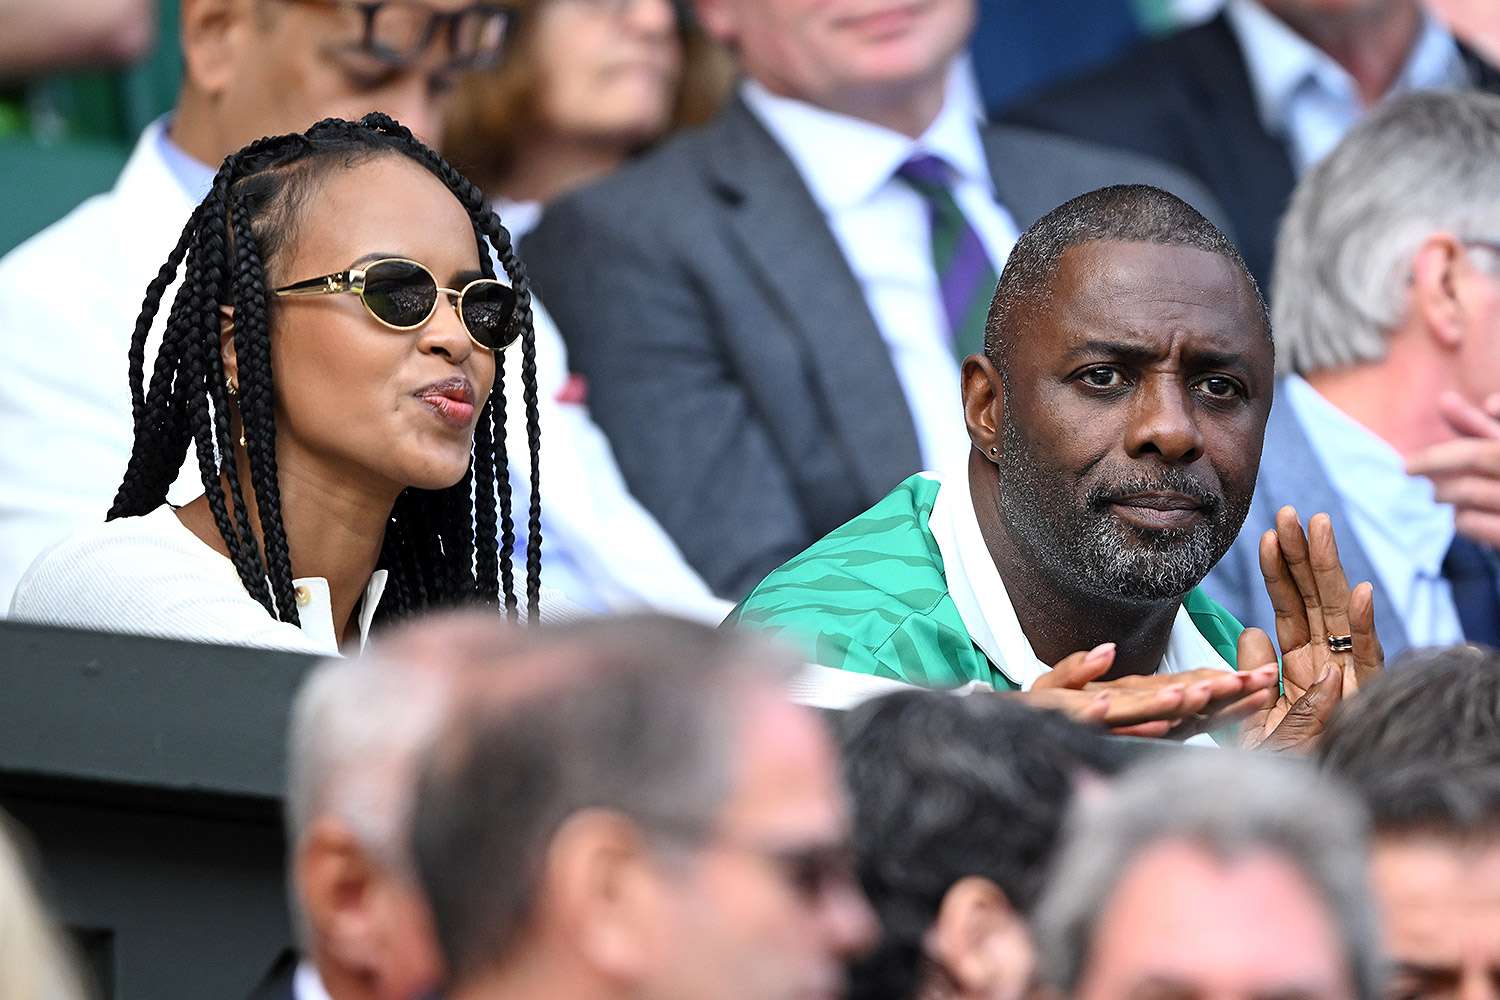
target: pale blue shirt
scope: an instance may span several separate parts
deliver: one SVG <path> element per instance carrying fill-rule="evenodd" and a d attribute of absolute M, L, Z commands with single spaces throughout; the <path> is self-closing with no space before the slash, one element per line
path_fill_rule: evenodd
<path fill-rule="evenodd" d="M 1384 440 L 1327 400 L 1302 378 L 1294 375 L 1285 378 L 1284 396 L 1346 509 L 1349 524 L 1335 526 L 1335 531 L 1351 531 L 1371 561 L 1380 586 L 1385 590 L 1406 628 L 1411 647 L 1462 643 L 1463 633 L 1448 581 L 1442 575 L 1441 566 L 1455 535 L 1453 507 L 1436 502 L 1431 481 L 1407 474 L 1402 456 Z"/>
<path fill-rule="evenodd" d="M 944 159 L 956 174 L 953 197 L 980 238 L 998 275 L 1019 233 L 1015 221 L 997 198 L 980 131 L 981 116 L 967 65 L 959 60 L 951 70 L 942 110 L 925 132 L 915 139 L 870 122 L 828 110 L 800 100 L 775 95 L 751 79 L 742 84 L 742 99 L 790 158 L 824 217 L 862 291 L 889 354 L 913 420 L 925 468 L 962 469 L 970 447 L 961 405 L 958 364 L 952 353 L 948 321 L 932 256 L 928 202 L 894 174 L 911 157 L 924 152 Z"/>
<path fill-rule="evenodd" d="M 1337 61 L 1296 32 L 1254 0 L 1228 0 L 1226 15 L 1243 53 L 1260 118 L 1267 131 L 1286 140 L 1294 170 L 1299 176 L 1328 153 L 1365 112 L 1355 81 Z M 1424 13 L 1422 29 L 1401 70 L 1384 98 L 1417 90 L 1464 86 L 1472 82 L 1453 35 Z"/>
<path fill-rule="evenodd" d="M 159 119 L 151 126 L 157 128 L 156 143 L 158 153 L 169 172 L 195 204 L 202 201 L 210 190 L 217 170 L 199 161 L 181 149 L 169 136 L 171 116 L 167 114 Z"/>

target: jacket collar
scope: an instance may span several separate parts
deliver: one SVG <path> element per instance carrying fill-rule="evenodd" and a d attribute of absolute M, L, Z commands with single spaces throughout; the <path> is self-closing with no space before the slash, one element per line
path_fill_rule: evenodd
<path fill-rule="evenodd" d="M 1350 529 L 1348 512 L 1287 398 L 1285 383 L 1281 381 L 1278 386 L 1267 424 L 1256 492 L 1269 505 L 1262 515 L 1271 515 L 1284 504 L 1293 503 L 1304 518 L 1319 511 L 1327 513 L 1333 521 L 1338 537 L 1339 556 L 1350 585 L 1363 581 L 1375 582 L 1374 595 L 1375 616 L 1382 630 L 1398 634 L 1383 636 L 1387 648 L 1406 648 L 1407 640 L 1401 619 L 1384 588 L 1379 584 L 1373 563 Z M 1267 463 L 1264 454 L 1275 454 L 1275 460 Z"/>

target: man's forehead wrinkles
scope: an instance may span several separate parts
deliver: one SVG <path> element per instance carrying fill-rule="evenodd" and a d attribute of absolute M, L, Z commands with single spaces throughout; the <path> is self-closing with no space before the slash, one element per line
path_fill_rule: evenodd
<path fill-rule="evenodd" d="M 1180 323 L 1164 324 L 1121 322 L 1107 327 L 1071 327 L 1069 331 L 1067 357 L 1072 357 L 1112 351 L 1153 358 L 1177 357 L 1189 361 L 1208 356 L 1213 359 L 1236 358 L 1243 354 L 1244 345 L 1241 337 L 1225 330 L 1209 329 Z"/>

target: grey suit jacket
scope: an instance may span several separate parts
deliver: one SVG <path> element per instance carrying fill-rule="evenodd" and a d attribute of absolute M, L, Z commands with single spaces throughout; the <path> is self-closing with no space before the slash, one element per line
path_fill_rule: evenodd
<path fill-rule="evenodd" d="M 652 511 L 717 593 L 738 599 L 773 568 L 872 504 L 922 465 L 914 426 L 889 355 L 861 288 L 794 164 L 744 105 L 735 100 L 705 129 L 679 137 L 607 179 L 554 203 L 524 244 L 524 261 L 567 342 L 570 364 L 587 379 L 591 413 L 608 435 L 631 490 Z M 985 128 L 984 140 L 999 199 L 1021 228 L 1076 194 L 1112 183 L 1145 182 L 1173 190 L 1222 225 L 1223 214 L 1198 184 L 1171 168 L 1139 157 L 1021 128 Z"/>
<path fill-rule="evenodd" d="M 1276 397 L 1268 420 L 1255 494 L 1244 528 L 1235 543 L 1202 584 L 1206 591 L 1246 626 L 1259 626 L 1275 639 L 1275 617 L 1259 568 L 1258 545 L 1263 532 L 1274 527 L 1276 513 L 1283 505 L 1293 505 L 1304 521 L 1319 511 L 1329 514 L 1333 522 L 1340 556 L 1350 587 L 1367 580 L 1373 584 L 1376 628 L 1389 661 L 1410 646 L 1405 625 L 1375 573 L 1375 567 L 1350 528 L 1346 509 L 1290 405 L 1284 401 L 1284 387 L 1278 382 Z"/>

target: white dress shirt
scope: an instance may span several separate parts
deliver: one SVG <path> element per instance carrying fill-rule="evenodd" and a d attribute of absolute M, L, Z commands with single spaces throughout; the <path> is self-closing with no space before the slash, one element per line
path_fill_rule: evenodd
<path fill-rule="evenodd" d="M 715 596 L 652 515 L 630 493 L 606 436 L 592 419 L 587 403 L 587 384 L 569 370 L 566 347 L 557 326 L 539 300 L 533 300 L 539 406 L 542 433 L 543 583 L 593 612 L 651 608 L 717 624 L 729 613 L 733 603 Z M 524 512 L 529 499 L 529 454 L 526 441 L 518 363 L 511 360 L 507 382 L 507 447 L 513 496 L 517 511 Z M 524 265 L 524 236 L 539 220 L 542 211 L 536 202 L 496 201 L 495 209 L 516 242 Z M 519 532 L 518 551 L 524 560 L 524 532 Z"/>
<path fill-rule="evenodd" d="M 1296 32 L 1254 0 L 1228 0 L 1226 15 L 1243 53 L 1261 121 L 1268 132 L 1287 139 L 1293 167 L 1299 176 L 1326 155 L 1366 111 L 1353 77 L 1337 61 Z M 1416 90 L 1465 86 L 1470 77 L 1452 35 L 1425 12 L 1421 29 L 1402 69 L 1383 98 Z"/>
<path fill-rule="evenodd" d="M 1450 586 L 1440 568 L 1456 533 L 1453 507 L 1436 502 L 1431 480 L 1406 474 L 1403 458 L 1388 443 L 1328 401 L 1301 377 L 1286 377 L 1284 395 L 1348 514 L 1348 528 L 1370 559 L 1379 580 L 1406 628 L 1409 644 L 1414 647 L 1462 643 L 1463 633 Z"/>
<path fill-rule="evenodd" d="M 170 506 L 164 505 L 143 516 L 114 519 L 75 534 L 44 552 L 18 582 L 10 612 L 13 619 L 50 625 L 187 640 L 294 650 L 332 656 L 339 652 L 327 579 L 316 577 L 294 579 L 300 627 L 276 619 L 246 591 L 232 562 L 201 540 L 184 525 Z M 370 580 L 356 614 L 361 648 L 364 644 L 386 583 L 386 570 L 376 570 Z"/>
<path fill-rule="evenodd" d="M 742 83 L 742 99 L 790 157 L 822 212 L 857 281 L 885 342 L 913 419 L 924 464 L 942 469 L 962 460 L 970 447 L 961 409 L 958 369 L 932 255 L 928 201 L 894 174 L 911 156 L 926 153 L 941 157 L 956 173 L 953 195 L 999 273 L 1019 233 L 1014 220 L 998 200 L 979 131 L 979 117 L 958 65 L 951 77 L 942 111 L 921 137 L 914 139 L 878 125 L 772 93 L 751 79 Z"/>
<path fill-rule="evenodd" d="M 0 260 L 0 479 L 0 612 L 9 607 L 17 580 L 41 551 L 76 531 L 102 524 L 129 460 L 133 438 L 126 351 L 147 285 L 167 258 L 192 210 L 206 193 L 214 172 L 171 144 L 163 118 L 145 129 L 113 190 L 95 197 Z M 582 404 L 567 406 L 557 397 L 568 376 L 562 342 L 550 317 L 538 304 L 535 312 L 542 421 L 544 584 L 593 612 L 646 606 L 717 622 L 730 605 L 714 597 L 628 491 L 603 438 Z M 520 397 L 519 350 L 507 351 L 508 446 L 514 476 L 529 468 Z M 204 491 L 192 452 L 168 500 L 184 505 Z M 169 288 L 156 321 L 159 335 L 175 291 Z M 522 494 L 517 510 L 523 527 L 526 498 Z M 157 342 L 147 345 L 147 375 Z"/>
<path fill-rule="evenodd" d="M 296 1000 L 332 1000 L 324 985 L 316 968 L 309 962 L 303 959 L 298 965 L 294 973 L 293 986 L 293 994 Z"/>

